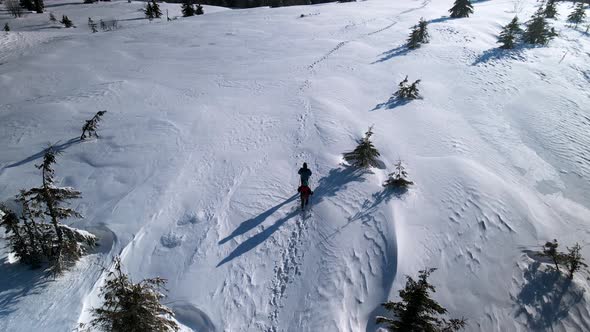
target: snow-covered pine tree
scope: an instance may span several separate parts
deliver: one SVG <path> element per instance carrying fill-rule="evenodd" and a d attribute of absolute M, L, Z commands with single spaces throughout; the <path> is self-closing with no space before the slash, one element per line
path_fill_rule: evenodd
<path fill-rule="evenodd" d="M 5 240 L 11 250 L 21 262 L 31 265 L 38 265 L 38 261 L 35 260 L 35 256 L 31 251 L 30 243 L 23 229 L 19 223 L 19 217 L 12 211 L 4 206 L 0 205 L 0 226 L 4 227 L 6 236 Z"/>
<path fill-rule="evenodd" d="M 577 4 L 574 10 L 568 17 L 568 22 L 573 24 L 576 27 L 581 23 L 583 22 L 586 16 L 584 3 L 580 3 L 578 4 Z"/>
<path fill-rule="evenodd" d="M 159 6 L 156 1 L 157 0 L 152 0 L 152 6 L 153 17 L 156 18 L 161 18 L 162 14 L 162 12 Z"/>
<path fill-rule="evenodd" d="M 44 9 L 44 4 L 43 0 L 33 0 L 34 8 L 34 10 L 38 13 L 43 13 Z"/>
<path fill-rule="evenodd" d="M 147 2 L 145 9 L 144 8 L 144 13 L 147 19 L 152 20 L 154 18 L 154 14 L 152 6 L 150 2 Z"/>
<path fill-rule="evenodd" d="M 49 236 L 51 245 L 49 261 L 50 261 L 50 271 L 55 274 L 61 273 L 69 266 L 74 264 L 86 251 L 87 247 L 93 247 L 96 243 L 96 239 L 92 234 L 69 227 L 61 223 L 61 221 L 70 218 L 78 218 L 82 217 L 78 212 L 66 206 L 70 200 L 81 198 L 81 193 L 70 187 L 55 187 L 54 172 L 53 165 L 55 164 L 57 152 L 50 146 L 45 152 L 43 158 L 43 163 L 35 166 L 42 171 L 42 186 L 25 191 L 24 195 L 31 204 L 30 211 L 33 218 L 49 218 L 52 228 L 52 232 Z"/>
<path fill-rule="evenodd" d="M 452 319 L 448 320 L 439 316 L 446 314 L 447 310 L 435 300 L 431 298 L 430 292 L 435 292 L 435 287 L 428 282 L 428 276 L 437 269 L 433 268 L 419 271 L 419 277 L 417 281 L 409 276 L 406 276 L 407 281 L 404 289 L 400 290 L 399 293 L 401 300 L 400 302 L 388 302 L 381 305 L 386 309 L 395 315 L 395 319 L 379 316 L 375 319 L 378 324 L 384 324 L 386 329 L 393 332 L 404 332 L 443 331 L 447 332 L 458 331 L 466 326 L 466 319 Z"/>
<path fill-rule="evenodd" d="M 530 44 L 546 45 L 551 39 L 557 35 L 553 28 L 549 28 L 549 26 L 546 20 L 543 7 L 541 6 L 533 16 L 529 22 L 527 22 L 526 29 L 523 35 L 523 42 Z"/>
<path fill-rule="evenodd" d="M 100 290 L 100 294 L 104 301 L 102 307 L 91 309 L 93 318 L 87 325 L 91 328 L 111 332 L 133 332 L 156 331 L 161 332 L 178 331 L 179 327 L 173 319 L 174 314 L 171 310 L 160 302 L 164 297 L 163 293 L 166 280 L 161 278 L 144 279 L 138 283 L 133 283 L 129 276 L 123 272 L 120 258 L 116 256 L 113 270 L 109 273 L 105 283 Z"/>
<path fill-rule="evenodd" d="M 195 11 L 195 15 L 202 15 L 204 14 L 204 10 L 202 5 L 201 4 L 197 4 L 196 7 Z"/>
<path fill-rule="evenodd" d="M 563 254 L 558 251 L 557 249 L 559 245 L 557 240 L 555 238 L 552 243 L 549 241 L 544 244 L 543 248 L 542 255 L 550 258 L 555 266 L 556 270 L 560 271 L 559 265 L 562 261 L 563 257 Z"/>
<path fill-rule="evenodd" d="M 469 17 L 469 15 L 473 13 L 473 5 L 472 5 L 470 0 L 456 0 L 453 7 L 449 10 L 450 13 L 452 18 L 460 18 Z"/>
<path fill-rule="evenodd" d="M 406 44 L 409 49 L 414 49 L 419 48 L 421 44 L 420 42 L 420 38 L 419 34 L 420 34 L 418 26 L 414 26 L 407 40 L 407 44 Z"/>
<path fill-rule="evenodd" d="M 29 243 L 32 248 L 31 250 L 32 254 L 37 255 L 37 262 L 47 261 L 51 254 L 51 233 L 52 229 L 50 225 L 46 224 L 38 224 L 33 216 L 25 190 L 20 190 L 19 194 L 16 197 L 16 201 L 21 205 L 22 211 L 20 218 L 23 224 L 30 241 Z"/>
<path fill-rule="evenodd" d="M 365 134 L 364 138 L 358 141 L 357 140 L 358 145 L 353 151 L 349 152 L 343 154 L 345 160 L 355 167 L 361 168 L 378 167 L 378 158 L 380 154 L 371 141 L 371 137 L 373 134 L 373 126 L 371 126 Z"/>
<path fill-rule="evenodd" d="M 419 34 L 419 39 L 421 43 L 428 43 L 430 38 L 428 30 L 428 22 L 422 17 L 419 22 L 418 24 Z"/>
<path fill-rule="evenodd" d="M 504 26 L 498 38 L 498 43 L 502 44 L 499 48 L 508 49 L 512 49 L 515 47 L 515 43 L 520 36 L 521 36 L 523 31 L 520 27 L 520 23 L 518 22 L 518 18 L 516 15 L 508 25 Z"/>
<path fill-rule="evenodd" d="M 50 12 L 49 15 L 49 21 L 52 22 L 57 22 L 56 18 L 52 12 Z"/>
<path fill-rule="evenodd" d="M 59 22 L 63 24 L 65 28 L 68 28 L 73 27 L 73 22 L 67 17 L 69 16 L 63 15 L 62 18 L 63 19 Z"/>
<path fill-rule="evenodd" d="M 585 262 L 584 264 L 584 259 L 581 255 L 580 250 L 581 252 L 581 247 L 577 242 L 573 247 L 569 248 L 568 246 L 568 253 L 563 256 L 564 266 L 565 264 L 567 269 L 568 273 L 568 279 L 573 279 L 574 273 L 580 270 L 584 267 L 589 267 Z"/>
<path fill-rule="evenodd" d="M 418 84 L 422 81 L 420 80 L 416 80 L 415 82 L 410 85 L 408 85 L 408 76 L 406 76 L 405 79 L 398 84 L 399 89 L 395 92 L 394 96 L 399 99 L 406 100 L 411 100 L 416 99 L 420 97 L 419 93 Z"/>
<path fill-rule="evenodd" d="M 385 187 L 400 188 L 406 188 L 409 186 L 415 184 L 407 179 L 408 175 L 403 164 L 400 159 L 395 165 L 395 171 L 389 174 L 387 179 L 384 184 Z"/>
<path fill-rule="evenodd" d="M 556 1 L 554 0 L 548 0 L 544 11 L 544 14 L 546 18 L 555 18 L 557 15 Z"/>
<path fill-rule="evenodd" d="M 194 16 L 195 14 L 195 10 L 194 5 L 192 0 L 184 0 L 182 5 L 181 7 L 181 11 L 183 15 L 183 17 L 187 17 Z"/>
<path fill-rule="evenodd" d="M 10 27 L 9 27 L 8 23 L 5 23 L 4 28 L 3 26 L 3 30 L 6 32 L 9 32 L 10 31 Z"/>
<path fill-rule="evenodd" d="M 86 139 L 88 137 L 92 137 L 93 135 L 98 138 L 99 137 L 96 131 L 100 121 L 101 121 L 102 117 L 102 116 L 108 111 L 104 110 L 96 113 L 90 120 L 86 120 L 86 121 L 82 129 L 83 131 L 80 138 L 82 140 Z"/>

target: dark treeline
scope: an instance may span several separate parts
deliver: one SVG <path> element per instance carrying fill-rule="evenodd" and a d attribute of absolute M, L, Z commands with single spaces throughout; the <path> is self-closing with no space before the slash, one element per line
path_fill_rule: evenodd
<path fill-rule="evenodd" d="M 276 7 L 298 5 L 305 5 L 326 3 L 339 1 L 337 0 L 204 0 L 198 1 L 198 0 L 194 3 L 199 3 L 205 5 L 210 5 L 227 7 L 234 8 L 248 8 L 265 6 Z M 166 1 L 169 2 L 175 3 L 180 3 L 183 1 L 181 0 Z"/>

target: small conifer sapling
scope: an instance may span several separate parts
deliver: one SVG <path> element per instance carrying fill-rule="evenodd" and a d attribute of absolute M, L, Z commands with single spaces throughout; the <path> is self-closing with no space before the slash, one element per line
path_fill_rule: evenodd
<path fill-rule="evenodd" d="M 144 8 L 144 13 L 147 19 L 152 20 L 154 18 L 154 14 L 152 6 L 150 2 L 147 2 L 145 9 Z"/>
<path fill-rule="evenodd" d="M 506 49 L 513 49 L 517 40 L 522 34 L 522 30 L 518 21 L 518 17 L 515 16 L 511 22 L 508 25 L 504 26 L 498 38 L 498 43 L 502 44 L 499 48 Z"/>
<path fill-rule="evenodd" d="M 557 240 L 555 238 L 552 242 L 550 241 L 546 242 L 544 246 L 543 247 L 542 255 L 550 258 L 555 266 L 556 270 L 560 272 L 559 263 L 560 265 L 563 259 L 563 254 L 558 251 L 557 249 L 559 245 Z"/>
<path fill-rule="evenodd" d="M 6 32 L 9 32 L 10 31 L 10 27 L 9 27 L 8 23 L 5 23 L 4 28 L 3 26 L 3 30 Z"/>
<path fill-rule="evenodd" d="M 201 4 L 197 4 L 196 7 L 195 11 L 195 15 L 202 15 L 204 14 L 204 10 L 202 5 Z"/>
<path fill-rule="evenodd" d="M 97 129 L 99 124 L 102 119 L 102 116 L 108 111 L 104 110 L 96 113 L 90 120 L 86 120 L 86 121 L 82 129 L 83 130 L 81 135 L 80 138 L 82 140 L 87 139 L 85 138 L 90 137 L 94 136 L 98 138 Z"/>
<path fill-rule="evenodd" d="M 65 28 L 68 28 L 73 27 L 73 22 L 67 17 L 69 16 L 63 15 L 62 18 L 63 19 L 59 22 L 63 24 Z"/>
<path fill-rule="evenodd" d="M 453 7 L 449 10 L 450 13 L 452 18 L 460 18 L 469 17 L 469 15 L 473 13 L 474 10 L 470 0 L 456 0 Z"/>
<path fill-rule="evenodd" d="M 167 307 L 159 302 L 165 297 L 163 293 L 166 280 L 158 277 L 143 280 L 138 283 L 133 283 L 129 276 L 122 272 L 121 259 L 116 256 L 113 270 L 108 273 L 107 280 L 100 290 L 100 296 L 105 300 L 102 306 L 91 310 L 93 318 L 88 324 L 89 327 L 104 331 L 114 331 L 139 332 L 150 331 L 169 332 L 178 331 L 179 327 L 173 319 L 174 313 Z"/>
<path fill-rule="evenodd" d="M 373 134 L 372 125 L 365 134 L 364 138 L 358 141 L 358 145 L 353 151 L 349 152 L 343 154 L 345 160 L 355 167 L 362 168 L 376 167 L 379 165 L 378 160 L 380 154 L 371 141 L 371 137 Z"/>
<path fill-rule="evenodd" d="M 162 14 L 162 12 L 156 0 L 152 0 L 152 6 L 153 17 L 156 18 L 161 18 Z"/>
<path fill-rule="evenodd" d="M 422 80 L 416 80 L 413 84 L 409 84 L 408 80 L 408 76 L 406 76 L 405 79 L 398 84 L 398 91 L 395 92 L 394 96 L 399 99 L 404 100 L 412 100 L 416 99 L 420 97 L 419 92 L 418 85 Z"/>
<path fill-rule="evenodd" d="M 577 4 L 574 10 L 568 17 L 568 22 L 575 26 L 576 27 L 581 23 L 583 22 L 586 16 L 585 10 L 584 3 L 581 3 Z"/>
<path fill-rule="evenodd" d="M 183 17 L 187 17 L 194 16 L 195 14 L 195 9 L 192 0 L 184 0 L 184 1 L 181 7 L 181 11 L 183 15 Z"/>
<path fill-rule="evenodd" d="M 440 331 L 451 332 L 463 329 L 466 325 L 466 319 L 446 319 L 441 316 L 447 313 L 446 309 L 431 297 L 431 293 L 436 291 L 434 286 L 428 282 L 428 276 L 437 269 L 432 268 L 419 271 L 419 280 L 414 280 L 411 276 L 406 276 L 406 283 L 405 288 L 400 290 L 399 295 L 402 301 L 382 303 L 383 307 L 394 314 L 395 318 L 391 318 L 379 316 L 375 319 L 377 323 L 385 326 L 388 331 L 395 332 L 405 332 Z"/>
<path fill-rule="evenodd" d="M 568 273 L 568 278 L 573 279 L 574 273 L 580 270 L 584 267 L 588 267 L 588 265 L 584 262 L 584 258 L 582 257 L 580 252 L 582 247 L 577 243 L 572 247 L 568 249 L 568 253 L 564 255 L 564 263 L 566 266 Z"/>
<path fill-rule="evenodd" d="M 49 14 L 49 21 L 52 22 L 57 22 L 57 20 L 53 13 L 51 11 Z"/>
<path fill-rule="evenodd" d="M 557 34 L 553 28 L 550 28 L 546 20 L 542 6 L 541 6 L 533 16 L 529 22 L 527 22 L 526 29 L 523 35 L 523 42 L 530 44 L 545 45 L 553 38 L 557 35 Z"/>
<path fill-rule="evenodd" d="M 556 0 L 548 0 L 544 11 L 544 16 L 547 18 L 556 18 L 557 15 Z"/>
<path fill-rule="evenodd" d="M 406 188 L 414 184 L 413 182 L 408 180 L 408 175 L 406 170 L 401 160 L 399 160 L 395 165 L 395 171 L 389 174 L 388 178 L 384 184 L 385 187 L 398 188 Z"/>

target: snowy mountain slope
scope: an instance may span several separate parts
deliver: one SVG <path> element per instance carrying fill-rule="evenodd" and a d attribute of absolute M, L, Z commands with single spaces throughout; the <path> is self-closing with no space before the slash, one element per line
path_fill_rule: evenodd
<path fill-rule="evenodd" d="M 546 47 L 497 52 L 494 36 L 513 16 L 513 0 L 478 1 L 473 18 L 452 20 L 445 17 L 452 1 L 373 1 L 271 9 L 225 10 L 205 6 L 206 15 L 169 22 L 141 20 L 141 3 L 114 2 L 88 5 L 53 2 L 55 15 L 70 15 L 78 29 L 47 29 L 47 15 L 32 15 L 16 20 L 1 16 L 15 31 L 0 35 L 0 143 L 0 200 L 7 201 L 20 190 L 40 183 L 35 166 L 49 141 L 63 149 L 56 172 L 62 184 L 80 189 L 85 197 L 75 205 L 86 217 L 71 224 L 99 233 L 102 246 L 60 279 L 46 283 L 37 273 L 10 262 L 4 250 L 0 270 L 0 329 L 10 331 L 65 331 L 89 319 L 87 309 L 100 304 L 101 266 L 108 266 L 113 255 L 121 254 L 126 268 L 135 280 L 158 275 L 169 279 L 168 303 L 188 331 L 375 331 L 374 318 L 382 301 L 396 296 L 405 276 L 427 266 L 439 268 L 431 280 L 439 287 L 435 297 L 448 308 L 451 315 L 469 318 L 468 331 L 589 330 L 587 273 L 578 275 L 570 286 L 547 290 L 546 284 L 567 285 L 566 281 L 551 279 L 525 250 L 536 250 L 548 239 L 557 238 L 565 245 L 588 242 L 590 197 L 588 69 L 589 37 L 564 25 L 570 4 L 560 4 L 560 17 L 554 23 L 561 36 Z M 341 153 L 353 149 L 356 141 L 371 124 L 375 125 L 374 141 L 388 169 L 357 172 L 341 165 Z M 312 213 L 303 217 L 296 209 L 297 168 L 306 160 L 313 171 Z M 397 159 L 405 160 L 415 187 L 405 193 L 387 192 L 381 185 Z M 422 81 L 423 99 L 399 106 L 386 102 L 405 75 Z M 430 21 L 431 42 L 408 54 L 401 47 L 410 29 L 422 16 Z M 103 108 L 108 110 L 98 140 L 80 143 L 76 139 L 84 120 Z M 91 34 L 85 23 L 88 17 L 121 19 L 118 31 Z M 520 19 L 534 13 L 536 2 L 526 0 Z M 170 15 L 179 15 L 179 5 L 168 4 Z"/>

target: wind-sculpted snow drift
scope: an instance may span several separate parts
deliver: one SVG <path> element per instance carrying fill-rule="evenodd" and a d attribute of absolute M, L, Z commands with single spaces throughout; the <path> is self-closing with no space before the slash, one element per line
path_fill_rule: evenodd
<path fill-rule="evenodd" d="M 60 278 L 52 280 L 15 262 L 5 248 L 0 253 L 0 331 L 67 331 L 90 319 L 89 309 L 100 305 L 99 291 L 114 255 L 120 256 L 133 281 L 160 275 L 168 280 L 167 303 L 185 331 L 376 331 L 375 316 L 384 314 L 380 304 L 396 297 L 407 276 L 427 267 L 439 268 L 429 280 L 437 287 L 435 298 L 449 310 L 450 316 L 468 318 L 467 331 L 589 331 L 587 272 L 569 281 L 549 271 L 536 253 L 545 241 L 557 238 L 563 246 L 586 242 L 590 234 L 590 160 L 587 149 L 590 124 L 587 59 L 590 52 L 590 36 L 565 24 L 570 3 L 559 3 L 559 18 L 551 21 L 561 35 L 544 47 L 521 47 L 511 51 L 497 51 L 496 34 L 517 14 L 522 22 L 536 10 L 537 1 L 527 0 L 516 14 L 512 0 L 474 2 L 475 13 L 467 19 L 448 19 L 452 1 L 376 0 L 306 6 L 236 10 L 205 6 L 205 15 L 168 21 L 143 19 L 143 2 L 68 3 L 47 1 L 47 11 L 70 17 L 78 28 L 64 29 L 48 21 L 47 13 L 15 19 L 0 11 L 0 23 L 9 22 L 12 32 L 0 34 L 0 201 L 9 201 L 20 189 L 40 185 L 36 165 L 49 142 L 63 152 L 56 167 L 61 185 L 76 187 L 84 196 L 73 206 L 85 216 L 71 225 L 97 233 L 101 245 Z M 370 124 L 374 126 L 373 144 L 380 151 L 383 167 L 360 171 L 342 164 L 342 152 L 352 151 Z M 311 209 L 305 215 L 298 211 L 298 169 L 305 161 L 313 171 Z M 404 192 L 387 190 L 382 185 L 398 160 L 403 159 L 414 185 Z M 421 99 L 393 104 L 390 98 L 405 75 L 420 80 Z M 411 29 L 422 17 L 429 22 L 430 42 L 411 52 L 403 46 Z M 98 132 L 100 137 L 78 142 L 83 122 L 100 110 L 107 110 Z M 117 31 L 91 33 L 87 19 L 119 19 Z M 161 4 L 170 17 L 180 16 L 180 4 Z M 590 259 L 587 245 L 582 254 Z"/>

